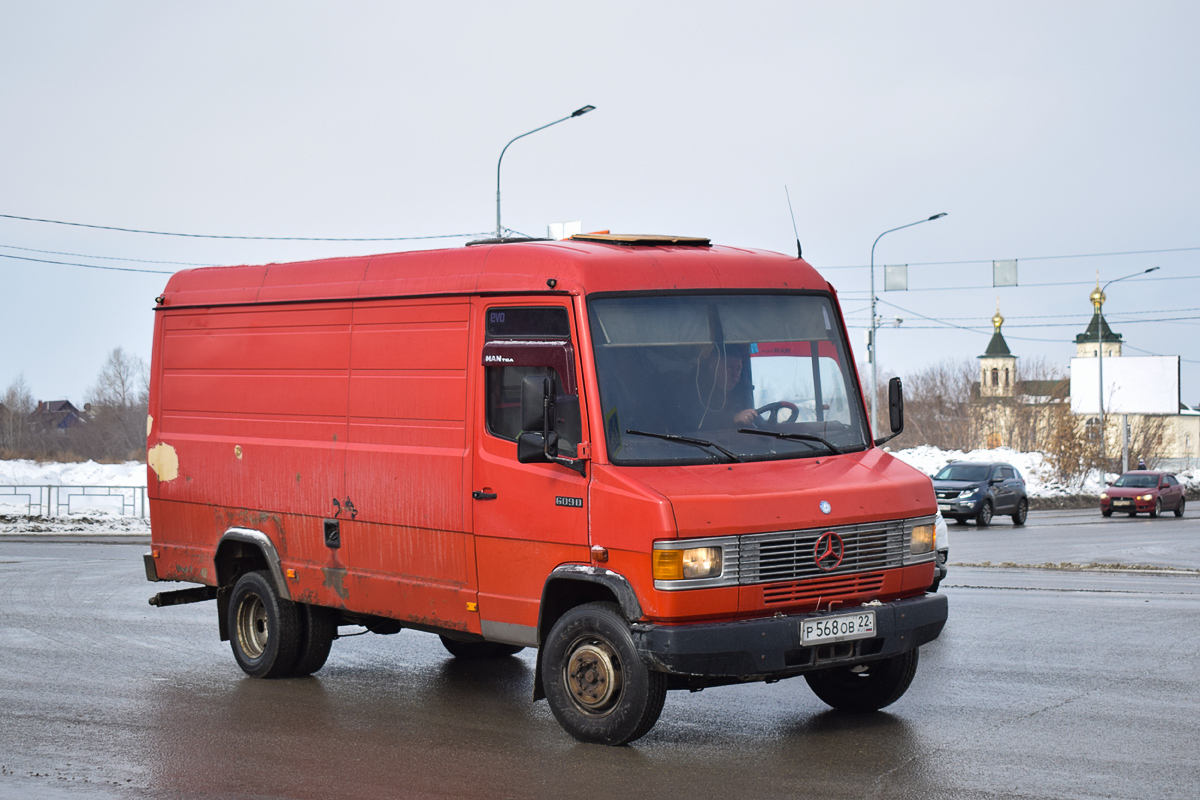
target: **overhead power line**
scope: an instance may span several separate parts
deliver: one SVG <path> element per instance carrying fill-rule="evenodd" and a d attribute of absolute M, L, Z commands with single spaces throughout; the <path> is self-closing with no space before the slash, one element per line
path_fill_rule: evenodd
<path fill-rule="evenodd" d="M 302 241 L 361 242 L 379 242 L 463 238 L 479 236 L 490 236 L 491 232 L 479 232 L 433 235 L 396 237 L 298 237 L 264 236 L 223 235 L 157 231 L 64 221 L 5 214 L 0 214 L 0 218 L 93 229 L 162 236 L 231 240 Z"/>
<path fill-rule="evenodd" d="M 968 264 L 990 264 L 996 261 L 1014 260 L 1021 261 L 1061 260 L 1083 258 L 1091 258 L 1156 254 L 1180 252 L 1200 251 L 1200 246 L 1189 247 L 1122 251 L 1096 253 L 1037 256 L 1030 256 L 1014 259 L 981 259 L 942 261 L 918 262 L 908 262 L 907 266 L 963 265 Z M 869 269 L 870 265 L 866 264 L 850 265 L 818 266 L 818 271 L 837 269 Z"/>
<path fill-rule="evenodd" d="M 175 273 L 170 270 L 155 270 L 132 268 L 126 268 L 111 266 L 58 261 L 0 253 L 0 258 L 10 259 L 49 264 L 80 267 L 101 270 L 170 275 Z"/>
<path fill-rule="evenodd" d="M 0 245 L 0 248 L 19 250 L 26 252 L 32 252 L 102 260 L 112 260 L 135 263 L 151 263 L 187 266 L 218 266 L 217 264 L 196 262 L 185 262 L 148 259 L 141 259 L 113 256 L 103 256 L 46 250 L 8 245 Z"/>

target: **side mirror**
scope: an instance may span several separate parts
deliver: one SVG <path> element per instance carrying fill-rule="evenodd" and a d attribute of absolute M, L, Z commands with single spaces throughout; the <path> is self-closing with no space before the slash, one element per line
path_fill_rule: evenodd
<path fill-rule="evenodd" d="M 891 432 L 889 436 L 881 437 L 874 440 L 874 445 L 879 446 L 894 438 L 904 431 L 904 405 L 902 383 L 900 377 L 893 377 L 889 382 L 889 419 Z"/>
<path fill-rule="evenodd" d="M 527 376 L 522 380 L 521 393 L 521 429 L 528 432 L 539 431 L 546 433 L 554 430 L 554 396 L 552 382 L 548 376 Z"/>
<path fill-rule="evenodd" d="M 518 452 L 517 459 L 519 463 L 544 463 L 554 461 L 558 453 L 558 438 L 556 434 L 550 432 L 548 440 L 542 433 L 527 432 L 520 434 L 518 441 Z"/>
<path fill-rule="evenodd" d="M 904 427 L 904 402 L 901 378 L 893 377 L 889 382 L 889 408 L 891 432 L 896 435 L 902 432 Z"/>

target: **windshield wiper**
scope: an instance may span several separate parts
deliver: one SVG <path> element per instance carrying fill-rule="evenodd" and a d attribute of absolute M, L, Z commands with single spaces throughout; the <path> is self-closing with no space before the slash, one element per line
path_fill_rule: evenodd
<path fill-rule="evenodd" d="M 789 433 L 747 428 L 740 428 L 737 432 L 749 434 L 770 436 L 775 438 L 789 440 L 797 440 L 805 442 L 816 442 L 822 444 L 834 454 L 842 454 L 842 451 L 827 440 L 821 437 L 812 434 L 798 433 Z"/>
<path fill-rule="evenodd" d="M 744 461 L 740 456 L 719 445 L 709 441 L 696 438 L 692 438 L 674 434 L 647 432 L 629 429 L 625 433 L 632 435 L 636 435 L 662 439 L 670 441 L 676 441 L 700 447 L 707 447 L 716 449 L 734 461 L 739 462 Z"/>

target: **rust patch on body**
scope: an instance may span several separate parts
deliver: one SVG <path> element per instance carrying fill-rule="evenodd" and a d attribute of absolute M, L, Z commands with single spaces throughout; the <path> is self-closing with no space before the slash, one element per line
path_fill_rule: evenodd
<path fill-rule="evenodd" d="M 344 568 L 324 567 L 322 571 L 324 577 L 323 586 L 331 589 L 344 601 L 349 598 L 349 593 L 343 584 L 348 571 Z"/>

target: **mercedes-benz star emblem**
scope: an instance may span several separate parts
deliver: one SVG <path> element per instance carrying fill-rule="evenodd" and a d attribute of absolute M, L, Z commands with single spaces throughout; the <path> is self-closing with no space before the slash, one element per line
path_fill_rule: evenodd
<path fill-rule="evenodd" d="M 831 506 L 829 502 L 824 500 L 819 503 L 819 507 L 822 512 L 827 515 L 831 513 Z"/>
<path fill-rule="evenodd" d="M 827 531 L 818 538 L 814 548 L 814 560 L 818 568 L 826 572 L 834 570 L 841 564 L 844 554 L 844 544 L 841 538 L 834 531 Z"/>

